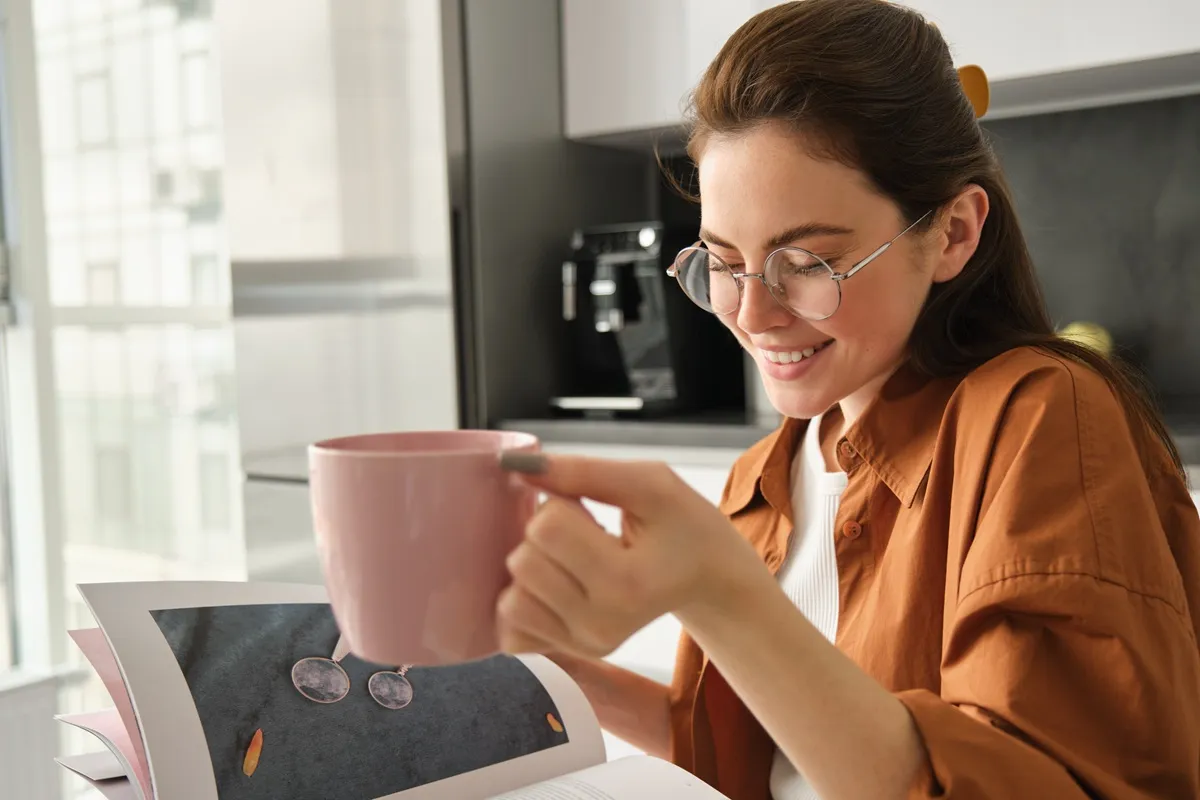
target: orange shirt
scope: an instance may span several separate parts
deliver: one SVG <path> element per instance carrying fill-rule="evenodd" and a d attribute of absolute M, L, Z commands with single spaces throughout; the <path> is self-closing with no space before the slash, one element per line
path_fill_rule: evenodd
<path fill-rule="evenodd" d="M 1194 611 L 1200 601 L 1200 517 L 1163 447 L 1137 444 L 1118 399 L 1097 373 L 1038 350 L 1010 350 L 962 378 L 926 380 L 902 368 L 837 445 L 837 458 L 848 476 L 835 527 L 841 601 L 836 645 L 906 705 L 926 746 L 928 761 L 909 795 L 915 798 L 1194 798 L 1200 796 L 1200 655 Z M 674 760 L 736 800 L 766 799 L 774 745 L 712 664 L 685 633 L 671 693 Z M 738 459 L 720 505 L 774 573 L 782 563 L 791 537 L 790 464 L 807 422 L 792 419 Z"/>

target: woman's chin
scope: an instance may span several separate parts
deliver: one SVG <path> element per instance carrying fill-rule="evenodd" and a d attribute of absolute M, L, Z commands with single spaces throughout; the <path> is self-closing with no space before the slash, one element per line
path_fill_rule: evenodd
<path fill-rule="evenodd" d="M 794 386 L 781 386 L 768 383 L 766 390 L 767 396 L 774 408 L 785 417 L 800 419 L 809 419 L 819 416 L 837 403 L 837 399 L 826 397 L 824 393 L 818 394 L 805 391 L 797 391 Z"/>

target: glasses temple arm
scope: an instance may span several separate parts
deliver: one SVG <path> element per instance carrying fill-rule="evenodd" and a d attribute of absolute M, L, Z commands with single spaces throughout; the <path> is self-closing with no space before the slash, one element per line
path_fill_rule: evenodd
<path fill-rule="evenodd" d="M 897 240 L 910 231 L 928 217 L 933 211 L 928 211 L 899 233 L 891 240 L 881 246 L 876 250 L 860 261 L 853 267 L 845 273 L 839 273 L 835 275 L 835 280 L 844 280 L 849 278 L 878 258 L 890 248 Z"/>
<path fill-rule="evenodd" d="M 895 236 L 889 243 L 890 244 L 894 242 L 917 226 L 918 225 L 932 214 L 932 209 L 927 211 L 906 228 Z"/>
<path fill-rule="evenodd" d="M 340 663 L 350 651 L 350 647 L 344 637 L 339 635 L 337 643 L 330 659 L 335 662 Z"/>

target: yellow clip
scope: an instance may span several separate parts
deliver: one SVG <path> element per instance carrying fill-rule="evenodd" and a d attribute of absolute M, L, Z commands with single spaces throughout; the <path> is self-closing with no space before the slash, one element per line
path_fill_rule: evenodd
<path fill-rule="evenodd" d="M 990 101 L 990 91 L 987 77 L 983 69 L 976 65 L 964 65 L 957 70 L 962 87 L 974 110 L 977 119 L 982 118 L 987 112 Z"/>

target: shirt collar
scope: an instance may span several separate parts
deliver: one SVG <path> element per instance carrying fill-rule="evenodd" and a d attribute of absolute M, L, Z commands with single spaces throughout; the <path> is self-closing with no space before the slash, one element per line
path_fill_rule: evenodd
<path fill-rule="evenodd" d="M 721 507 L 726 514 L 732 515 L 745 509 L 756 499 L 764 499 L 774 508 L 791 520 L 791 462 L 808 424 L 808 420 L 786 418 L 776 430 L 751 448 L 735 466 L 729 491 Z"/>
<path fill-rule="evenodd" d="M 962 377 L 929 379 L 906 364 L 894 373 L 843 439 L 905 506 L 912 505 L 929 469 L 946 405 Z M 790 476 L 792 460 L 808 424 L 807 420 L 788 418 L 769 436 L 751 449 L 736 470 L 723 509 L 728 515 L 742 511 L 759 498 L 791 520 L 792 516 Z"/>

